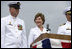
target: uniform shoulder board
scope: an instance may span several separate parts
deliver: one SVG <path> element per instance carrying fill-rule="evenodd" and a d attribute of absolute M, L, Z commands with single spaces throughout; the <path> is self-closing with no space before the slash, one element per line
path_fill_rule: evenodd
<path fill-rule="evenodd" d="M 66 24 L 67 23 L 64 23 L 59 26 L 62 26 Z"/>

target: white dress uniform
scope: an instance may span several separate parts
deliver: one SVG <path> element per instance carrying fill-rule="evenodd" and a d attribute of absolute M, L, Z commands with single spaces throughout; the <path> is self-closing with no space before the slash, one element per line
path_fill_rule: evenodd
<path fill-rule="evenodd" d="M 67 21 L 66 24 L 63 25 L 59 27 L 57 35 L 58 34 L 62 34 L 67 35 L 71 35 L 71 22 Z"/>
<path fill-rule="evenodd" d="M 62 34 L 67 35 L 71 35 L 71 22 L 67 21 L 66 24 L 63 25 L 59 27 L 57 35 L 58 34 Z M 66 15 L 68 11 L 72 10 L 71 9 L 70 5 L 69 7 L 66 7 L 64 11 L 65 15 Z M 70 13 L 71 12 L 69 12 L 69 13 Z"/>
<path fill-rule="evenodd" d="M 28 46 L 30 49 L 30 44 L 36 39 L 43 33 L 46 33 L 47 32 L 45 27 L 44 29 L 43 27 L 43 31 L 42 31 L 37 27 L 33 28 L 30 30 L 30 32 L 28 42 Z"/>
<path fill-rule="evenodd" d="M 27 41 L 26 34 L 24 21 L 20 19 L 17 17 L 15 18 L 10 15 L 1 19 L 1 48 L 27 48 Z"/>

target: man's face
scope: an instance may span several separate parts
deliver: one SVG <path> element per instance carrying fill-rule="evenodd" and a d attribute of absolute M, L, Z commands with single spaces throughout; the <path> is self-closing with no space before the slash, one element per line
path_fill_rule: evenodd
<path fill-rule="evenodd" d="M 66 14 L 66 16 L 67 20 L 71 22 L 71 14 Z"/>
<path fill-rule="evenodd" d="M 14 17 L 18 17 L 17 16 L 19 12 L 19 9 L 16 9 L 12 7 L 8 10 L 10 10 L 10 14 Z"/>

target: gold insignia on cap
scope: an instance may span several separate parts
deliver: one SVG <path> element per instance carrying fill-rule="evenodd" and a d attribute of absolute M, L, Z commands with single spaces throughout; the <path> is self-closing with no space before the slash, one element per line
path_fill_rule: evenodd
<path fill-rule="evenodd" d="M 17 5 L 21 5 L 20 2 L 17 2 Z"/>
<path fill-rule="evenodd" d="M 71 11 L 68 11 L 67 14 L 71 14 Z"/>

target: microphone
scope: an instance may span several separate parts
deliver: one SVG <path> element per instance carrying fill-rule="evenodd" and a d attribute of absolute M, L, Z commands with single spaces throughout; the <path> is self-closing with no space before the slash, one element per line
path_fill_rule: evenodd
<path fill-rule="evenodd" d="M 47 33 L 50 33 L 51 29 L 49 28 L 49 24 L 47 24 L 47 31 L 46 29 Z"/>

